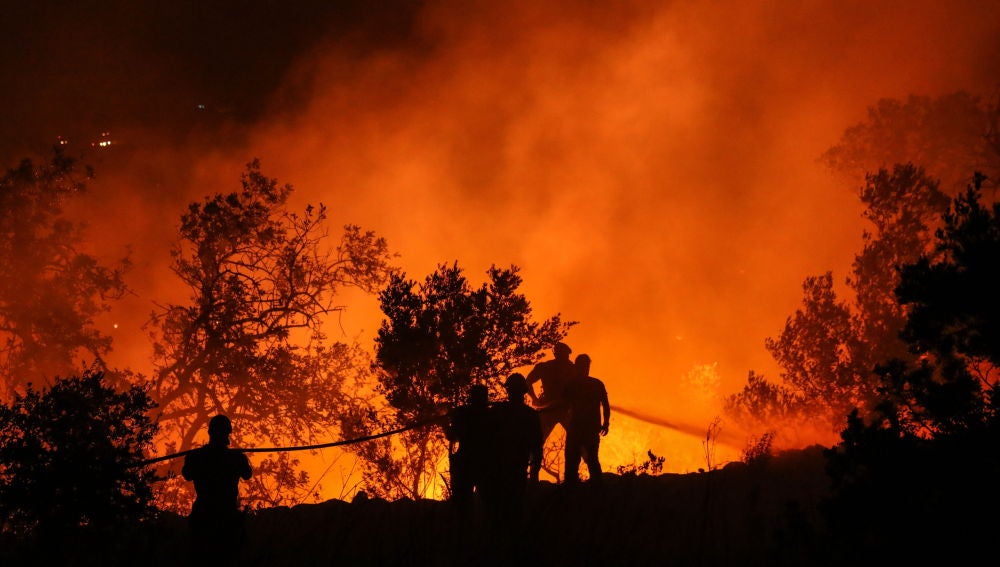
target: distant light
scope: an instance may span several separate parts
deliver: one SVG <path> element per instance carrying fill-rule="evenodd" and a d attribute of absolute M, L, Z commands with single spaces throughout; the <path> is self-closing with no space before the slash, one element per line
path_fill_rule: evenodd
<path fill-rule="evenodd" d="M 203 104 L 198 104 L 197 107 L 198 110 L 205 110 L 206 108 L 207 107 Z"/>
<path fill-rule="evenodd" d="M 116 323 L 114 323 L 113 326 L 114 329 L 116 329 L 120 326 Z"/>
<path fill-rule="evenodd" d="M 98 139 L 90 143 L 92 147 L 107 148 L 111 146 L 113 142 L 110 138 L 110 131 L 102 131 L 98 137 Z"/>

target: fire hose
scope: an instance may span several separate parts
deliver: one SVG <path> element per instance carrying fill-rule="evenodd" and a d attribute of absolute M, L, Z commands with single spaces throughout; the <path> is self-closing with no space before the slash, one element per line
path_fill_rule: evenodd
<path fill-rule="evenodd" d="M 354 444 L 390 436 L 441 421 L 441 417 L 433 418 L 395 429 L 379 433 L 343 440 L 325 443 L 299 446 L 279 447 L 247 448 L 235 448 L 230 450 L 237 452 L 249 453 L 272 452 L 284 452 L 313 450 Z M 199 450 L 195 448 L 145 460 L 135 466 L 146 466 L 160 462 L 184 456 Z"/>
<path fill-rule="evenodd" d="M 433 418 L 384 432 L 349 439 L 317 444 L 296 446 L 231 449 L 234 451 L 248 453 L 279 452 L 287 452 L 322 449 L 355 444 L 394 435 L 441 421 L 444 416 L 438 416 Z M 612 410 L 616 412 L 641 421 L 695 436 L 701 436 L 703 432 L 690 425 L 672 423 L 635 411 L 612 405 Z M 156 463 L 182 457 L 199 449 L 195 448 L 140 461 L 136 466 L 148 466 Z M 536 408 L 540 411 L 545 411 L 549 408 Z"/>

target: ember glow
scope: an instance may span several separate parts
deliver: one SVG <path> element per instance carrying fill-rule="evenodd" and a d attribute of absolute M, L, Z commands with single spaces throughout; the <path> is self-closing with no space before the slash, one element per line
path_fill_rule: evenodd
<path fill-rule="evenodd" d="M 525 292 L 539 317 L 557 313 L 580 322 L 566 339 L 575 352 L 593 356 L 593 374 L 605 381 L 615 408 L 603 460 L 607 469 L 644 459 L 647 449 L 666 457 L 666 471 L 686 472 L 706 466 L 704 436 L 721 410 L 719 400 L 741 388 L 750 369 L 777 380 L 777 369 L 762 345 L 800 304 L 802 278 L 830 270 L 842 282 L 864 229 L 854 186 L 836 178 L 816 159 L 879 98 L 936 95 L 961 90 L 988 94 L 1000 72 L 1000 18 L 991 2 L 614 2 L 431 2 L 411 10 L 409 25 L 398 37 L 352 37 L 341 24 L 296 54 L 277 88 L 260 97 L 261 116 L 210 146 L 143 147 L 142 157 L 99 172 L 85 205 L 96 233 L 105 235 L 109 257 L 131 242 L 137 262 L 131 283 L 138 293 L 113 311 L 116 364 L 142 368 L 149 363 L 140 329 L 153 301 L 172 300 L 166 250 L 186 202 L 236 186 L 243 164 L 258 156 L 266 174 L 296 186 L 295 203 L 326 203 L 334 226 L 352 222 L 385 235 L 410 278 L 421 279 L 439 263 L 457 261 L 475 282 L 492 264 L 520 266 Z M 342 302 L 349 308 L 328 330 L 370 342 L 381 319 L 374 298 L 348 293 Z M 748 435 L 722 422 L 716 463 L 736 459 Z M 143 122 L 134 119 L 110 149 L 142 139 Z M 178 70 L 161 59 L 151 60 L 165 76 Z M 779 439 L 776 444 L 801 445 L 822 438 Z M 337 496 L 340 484 L 328 477 L 323 482 Z M 335 456 L 322 456 L 319 474 Z"/>

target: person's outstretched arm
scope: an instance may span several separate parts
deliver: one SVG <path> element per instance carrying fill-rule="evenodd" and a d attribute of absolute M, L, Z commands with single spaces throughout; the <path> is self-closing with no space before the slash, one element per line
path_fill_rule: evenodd
<path fill-rule="evenodd" d="M 244 480 L 249 480 L 252 475 L 252 469 L 248 457 L 244 454 L 241 453 L 242 460 L 240 473 L 240 477 Z"/>

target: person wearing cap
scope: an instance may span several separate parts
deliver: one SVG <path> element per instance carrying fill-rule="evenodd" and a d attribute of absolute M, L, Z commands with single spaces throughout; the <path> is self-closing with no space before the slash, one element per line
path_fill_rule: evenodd
<path fill-rule="evenodd" d="M 543 443 L 549 436 L 557 423 L 565 430 L 568 424 L 568 406 L 565 399 L 565 389 L 574 376 L 574 365 L 570 359 L 571 349 L 566 343 L 560 342 L 555 344 L 552 350 L 553 354 L 553 359 L 540 362 L 533 367 L 526 377 L 527 393 L 534 407 L 540 413 Z M 535 387 L 536 383 L 540 384 L 542 390 L 536 394 Z"/>
<path fill-rule="evenodd" d="M 226 415 L 215 415 L 208 424 L 209 443 L 188 453 L 185 457 L 182 474 L 185 479 L 194 483 L 196 495 L 189 518 L 196 561 L 209 565 L 223 565 L 234 561 L 238 555 L 243 526 L 243 517 L 239 504 L 239 479 L 248 480 L 253 476 L 249 460 L 244 453 L 229 448 L 232 423 Z"/>

